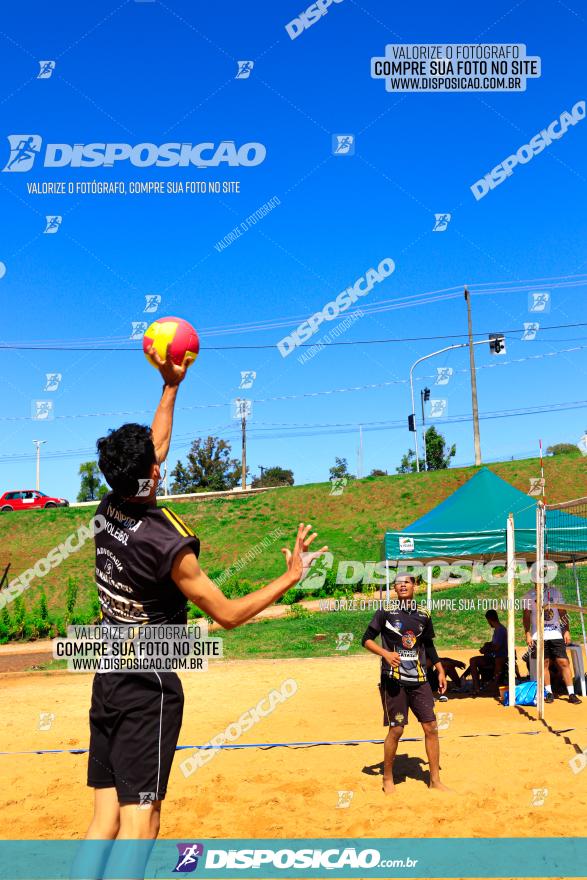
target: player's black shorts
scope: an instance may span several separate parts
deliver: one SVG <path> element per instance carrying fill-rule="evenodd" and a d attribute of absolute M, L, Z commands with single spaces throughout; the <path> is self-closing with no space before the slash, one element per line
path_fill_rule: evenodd
<path fill-rule="evenodd" d="M 563 638 L 559 639 L 548 639 L 543 641 L 544 649 L 544 655 L 545 659 L 567 659 L 567 650 Z M 536 644 L 534 644 L 531 655 L 533 659 L 536 659 Z"/>
<path fill-rule="evenodd" d="M 175 673 L 97 673 L 94 678 L 90 714 L 90 742 L 88 768 L 88 786 L 95 788 L 115 787 L 120 804 L 144 804 L 164 798 L 182 721 L 184 699 L 181 681 Z"/>
<path fill-rule="evenodd" d="M 402 726 L 408 723 L 408 710 L 411 709 L 419 723 L 435 722 L 434 701 L 433 692 L 428 682 L 413 686 L 404 687 L 388 676 L 383 676 L 379 685 L 383 709 L 383 726 Z"/>

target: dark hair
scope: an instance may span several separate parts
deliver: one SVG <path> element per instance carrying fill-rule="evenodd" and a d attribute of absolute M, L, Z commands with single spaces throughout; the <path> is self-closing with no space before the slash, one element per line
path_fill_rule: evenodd
<path fill-rule="evenodd" d="M 150 427 L 129 422 L 97 441 L 98 465 L 108 483 L 114 491 L 124 497 L 133 497 L 139 492 L 139 480 L 148 478 L 151 466 L 157 461 Z"/>
<path fill-rule="evenodd" d="M 486 612 L 485 616 L 488 621 L 491 620 L 499 620 L 499 618 L 496 610 L 492 609 L 490 609 Z"/>

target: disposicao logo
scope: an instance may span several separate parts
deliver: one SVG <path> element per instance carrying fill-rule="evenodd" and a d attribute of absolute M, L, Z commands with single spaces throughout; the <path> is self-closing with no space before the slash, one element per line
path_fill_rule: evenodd
<path fill-rule="evenodd" d="M 277 347 L 282 357 L 286 357 L 315 334 L 323 321 L 332 321 L 345 311 L 361 297 L 366 296 L 373 288 L 375 284 L 380 283 L 395 271 L 395 263 L 391 258 L 385 257 L 376 268 L 371 268 L 350 286 L 344 290 L 333 300 L 327 303 L 321 310 L 310 317 L 277 343 Z"/>
<path fill-rule="evenodd" d="M 42 140 L 39 135 L 9 135 L 8 138 L 10 149 L 10 155 L 7 163 L 2 171 L 10 171 L 14 172 L 30 170 L 41 148 Z"/>
<path fill-rule="evenodd" d="M 516 153 L 512 154 L 477 181 L 469 188 L 477 201 L 485 197 L 492 190 L 513 175 L 515 166 L 526 164 L 557 140 L 561 139 L 567 132 L 570 126 L 574 126 L 586 117 L 586 102 L 582 100 L 576 103 L 569 112 L 565 111 L 545 128 L 530 138 L 529 142 L 521 146 Z"/>
<path fill-rule="evenodd" d="M 191 873 L 196 870 L 200 858 L 203 854 L 204 848 L 201 843 L 180 843 L 176 845 L 178 849 L 178 857 L 176 865 L 172 872 L 176 873 Z"/>
<path fill-rule="evenodd" d="M 119 143 L 100 143 L 78 144 L 50 143 L 44 147 L 43 167 L 81 167 L 86 168 L 113 167 L 115 163 L 129 161 L 134 167 L 186 167 L 193 165 L 200 168 L 215 167 L 224 164 L 235 167 L 252 167 L 261 164 L 266 156 L 266 146 L 257 142 L 248 142 L 239 146 L 233 141 L 226 140 L 218 143 L 206 142 L 197 144 L 187 143 L 167 143 L 160 145 L 145 143 L 134 145 Z M 3 172 L 25 172 L 30 170 L 41 151 L 42 139 L 40 135 L 8 135 L 10 155 Z"/>

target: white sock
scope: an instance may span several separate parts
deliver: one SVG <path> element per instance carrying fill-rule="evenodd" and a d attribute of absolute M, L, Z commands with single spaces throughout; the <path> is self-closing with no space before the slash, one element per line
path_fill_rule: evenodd
<path fill-rule="evenodd" d="M 552 688 L 550 684 L 546 684 L 548 685 L 545 685 L 545 689 L 547 693 L 551 694 L 552 692 Z"/>
<path fill-rule="evenodd" d="M 569 695 L 575 694 L 574 693 L 574 687 L 572 684 L 567 686 L 567 691 Z"/>

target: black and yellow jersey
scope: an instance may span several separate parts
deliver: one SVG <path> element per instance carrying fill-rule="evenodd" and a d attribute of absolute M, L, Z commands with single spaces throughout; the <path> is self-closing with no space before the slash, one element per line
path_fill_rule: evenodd
<path fill-rule="evenodd" d="M 402 685 L 417 685 L 427 681 L 426 670 L 426 662 L 427 656 L 433 664 L 439 661 L 433 641 L 435 635 L 429 611 L 409 604 L 407 610 L 400 608 L 398 603 L 398 610 L 377 610 L 363 636 L 362 642 L 363 646 L 367 640 L 374 640 L 380 635 L 382 645 L 387 651 L 400 653 L 401 666 L 394 668 L 382 657 L 381 662 L 382 675 L 397 681 Z"/>
<path fill-rule="evenodd" d="M 186 623 L 187 600 L 171 579 L 171 569 L 177 553 L 185 547 L 191 548 L 197 557 L 200 547 L 199 541 L 190 527 L 172 511 L 153 502 L 142 503 L 125 501 L 112 492 L 106 495 L 99 504 L 96 515 L 104 517 L 105 525 L 95 536 L 96 562 L 95 573 L 103 622 L 117 624 L 141 624 Z"/>

